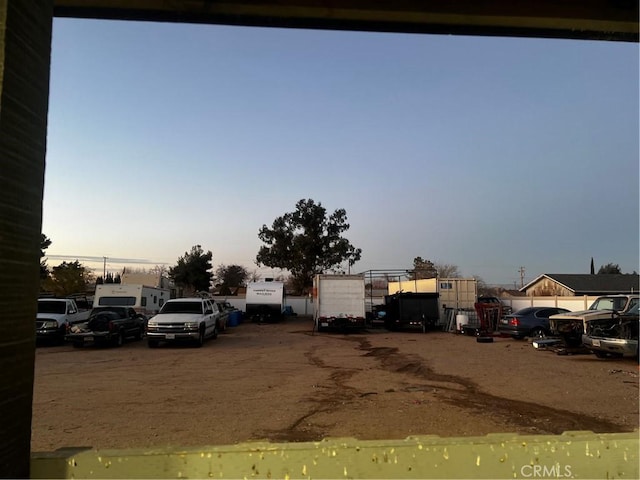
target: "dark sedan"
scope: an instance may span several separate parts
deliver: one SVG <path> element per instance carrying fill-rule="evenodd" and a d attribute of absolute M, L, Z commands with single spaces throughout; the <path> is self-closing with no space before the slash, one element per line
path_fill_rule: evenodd
<path fill-rule="evenodd" d="M 501 319 L 498 325 L 499 332 L 510 335 L 514 338 L 521 339 L 525 337 L 536 338 L 544 338 L 549 335 L 550 330 L 549 325 L 549 317 L 556 314 L 570 312 L 567 309 L 554 307 L 527 307 L 505 316 Z"/>

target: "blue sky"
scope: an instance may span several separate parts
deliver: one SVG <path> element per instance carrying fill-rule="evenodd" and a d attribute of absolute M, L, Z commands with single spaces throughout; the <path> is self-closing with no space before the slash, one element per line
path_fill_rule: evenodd
<path fill-rule="evenodd" d="M 525 267 L 525 283 L 544 273 L 588 273 L 592 256 L 596 266 L 617 262 L 625 274 L 639 269 L 639 60 L 637 43 L 341 32 L 197 25 L 54 19 L 43 231 L 53 242 L 48 252 L 50 266 L 75 257 L 102 273 L 102 263 L 87 259 L 107 257 L 108 270 L 116 271 L 140 259 L 140 266 L 171 265 L 195 244 L 213 252 L 213 264 L 240 264 L 252 271 L 259 246 L 258 229 L 294 207 L 299 198 L 312 198 L 331 211 L 344 207 L 351 227 L 345 236 L 364 253 L 352 270 L 409 268 L 416 256 L 457 266 L 464 276 L 478 275 L 491 284 L 520 284 L 519 267 Z"/>

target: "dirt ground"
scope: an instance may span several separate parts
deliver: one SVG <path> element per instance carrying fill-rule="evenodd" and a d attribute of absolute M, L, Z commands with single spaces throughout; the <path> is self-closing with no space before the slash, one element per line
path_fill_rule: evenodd
<path fill-rule="evenodd" d="M 296 317 L 277 324 L 239 324 L 199 348 L 169 345 L 150 350 L 144 341 L 132 341 L 119 348 L 73 348 L 69 345 L 37 347 L 36 358 L 31 451 L 52 451 L 62 447 L 118 448 L 176 446 L 224 445 L 254 440 L 287 441 L 308 441 L 331 437 L 352 437 L 362 439 L 403 439 L 411 435 L 474 436 L 497 432 L 529 434 L 556 434 L 570 430 L 613 432 L 633 431 L 639 427 L 639 403 L 638 364 L 634 359 L 598 359 L 593 355 L 560 356 L 550 351 L 535 350 L 528 342 L 498 337 L 493 344 L 477 343 L 473 337 L 441 332 L 389 332 L 383 329 L 347 334 L 322 333 L 313 335 L 311 318 Z"/>

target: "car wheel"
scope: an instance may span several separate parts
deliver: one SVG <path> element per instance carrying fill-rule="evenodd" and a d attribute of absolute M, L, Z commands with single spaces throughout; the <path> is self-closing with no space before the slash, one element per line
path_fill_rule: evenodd
<path fill-rule="evenodd" d="M 64 326 L 60 328 L 60 329 L 55 343 L 58 345 L 62 345 L 65 343 L 66 327 L 67 326 Z"/>
<path fill-rule="evenodd" d="M 204 342 L 205 333 L 204 332 L 204 327 L 201 327 L 199 331 L 198 337 L 197 337 L 195 346 L 198 347 L 198 348 L 203 346 Z"/>
<path fill-rule="evenodd" d="M 542 328 L 538 327 L 533 329 L 530 333 L 530 337 L 533 338 L 538 339 L 542 339 L 547 337 L 546 331 Z"/>
<path fill-rule="evenodd" d="M 82 348 L 84 344 L 83 342 L 79 341 L 74 341 L 73 343 L 73 347 L 76 348 Z"/>
<path fill-rule="evenodd" d="M 121 330 L 119 330 L 114 340 L 114 346 L 117 347 L 121 347 L 124 343 L 124 332 Z"/>
<path fill-rule="evenodd" d="M 157 348 L 159 344 L 160 343 L 156 340 L 152 340 L 148 339 L 147 342 L 149 348 Z"/>
<path fill-rule="evenodd" d="M 212 336 L 213 339 L 217 339 L 218 335 L 218 323 L 216 322 Z"/>
<path fill-rule="evenodd" d="M 608 354 L 605 352 L 596 350 L 594 353 L 597 358 L 608 358 Z"/>
<path fill-rule="evenodd" d="M 143 328 L 141 327 L 139 327 L 135 334 L 134 338 L 137 340 L 141 340 L 143 336 Z"/>

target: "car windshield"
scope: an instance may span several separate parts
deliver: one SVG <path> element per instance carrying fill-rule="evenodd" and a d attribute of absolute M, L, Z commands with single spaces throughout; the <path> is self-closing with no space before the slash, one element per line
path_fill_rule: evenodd
<path fill-rule="evenodd" d="M 38 301 L 38 313 L 45 313 L 66 314 L 66 302 L 62 301 Z"/>
<path fill-rule="evenodd" d="M 519 315 L 524 316 L 532 314 L 539 309 L 535 307 L 526 307 L 515 312 L 514 315 Z"/>
<path fill-rule="evenodd" d="M 202 314 L 202 302 L 168 302 L 161 308 L 160 314 L 173 313 L 185 313 Z"/>
<path fill-rule="evenodd" d="M 623 310 L 627 302 L 627 297 L 606 297 L 595 300 L 589 309 L 592 310 L 614 310 L 619 311 Z"/>
<path fill-rule="evenodd" d="M 639 311 L 640 304 L 638 303 L 635 304 L 635 305 L 628 310 L 627 314 L 630 315 L 638 315 L 640 314 Z"/>

